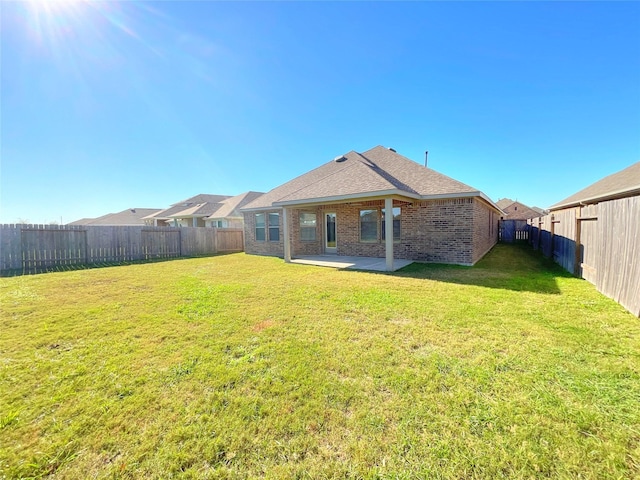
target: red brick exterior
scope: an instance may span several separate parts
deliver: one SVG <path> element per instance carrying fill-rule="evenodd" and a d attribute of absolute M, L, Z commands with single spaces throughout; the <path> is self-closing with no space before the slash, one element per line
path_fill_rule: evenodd
<path fill-rule="evenodd" d="M 505 214 L 503 219 L 516 220 L 526 220 L 532 218 L 536 218 L 542 215 L 538 212 L 519 202 L 516 201 L 502 209 Z"/>
<path fill-rule="evenodd" d="M 429 262 L 473 265 L 497 243 L 498 214 L 483 201 L 475 197 L 450 199 L 415 201 L 411 203 L 394 200 L 394 207 L 401 207 L 400 241 L 394 242 L 394 258 Z M 384 200 L 309 207 L 302 209 L 288 208 L 292 257 L 324 254 L 324 213 L 336 212 L 337 255 L 385 258 L 385 244 L 381 237 L 382 224 L 380 210 L 384 209 Z M 279 242 L 255 241 L 255 212 L 245 212 L 245 251 L 251 254 L 283 256 L 284 251 L 282 222 Z M 364 209 L 378 209 L 378 239 L 373 242 L 360 242 L 359 212 Z M 315 241 L 304 241 L 300 239 L 300 213 L 315 213 L 317 218 Z"/>
<path fill-rule="evenodd" d="M 282 209 L 273 209 L 257 212 L 252 212 L 244 213 L 244 234 L 245 252 L 253 254 L 262 255 L 278 256 L 283 257 L 284 247 L 282 221 Z M 256 213 L 266 213 L 265 219 L 268 219 L 268 213 L 280 213 L 280 237 L 278 241 L 270 241 L 268 237 L 268 225 L 265 234 L 267 239 L 264 241 L 259 241 L 255 240 Z"/>

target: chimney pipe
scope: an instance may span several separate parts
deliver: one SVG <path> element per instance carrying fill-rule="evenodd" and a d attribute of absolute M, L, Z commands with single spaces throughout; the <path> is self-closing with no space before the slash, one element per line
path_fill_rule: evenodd
<path fill-rule="evenodd" d="M 428 155 L 429 152 L 427 151 L 425 151 L 425 167 L 427 167 Z"/>

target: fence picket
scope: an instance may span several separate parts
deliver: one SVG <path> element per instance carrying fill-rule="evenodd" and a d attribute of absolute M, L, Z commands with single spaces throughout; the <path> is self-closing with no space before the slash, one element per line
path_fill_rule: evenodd
<path fill-rule="evenodd" d="M 640 245 L 640 196 L 610 200 L 591 205 L 586 205 L 554 212 L 546 216 L 529 220 L 529 224 L 532 229 L 530 242 L 534 248 L 542 251 L 565 269 L 593 283 L 600 292 L 617 301 L 635 315 L 640 317 Z"/>
<path fill-rule="evenodd" d="M 214 254 L 221 252 L 243 251 L 243 229 L 220 229 L 197 227 L 183 227 L 179 228 L 136 226 L 73 226 L 6 224 L 0 226 L 0 276 L 37 273 L 61 267 L 67 269 L 106 263 L 117 263 L 146 260 L 162 259 Z M 218 249 L 218 243 L 224 248 Z"/>

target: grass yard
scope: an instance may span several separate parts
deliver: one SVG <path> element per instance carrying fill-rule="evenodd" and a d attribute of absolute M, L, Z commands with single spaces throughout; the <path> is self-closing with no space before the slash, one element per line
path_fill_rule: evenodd
<path fill-rule="evenodd" d="M 640 321 L 584 280 L 575 279 L 525 247 L 499 245 L 474 268 L 415 264 L 391 275 L 287 264 L 279 259 L 241 254 L 0 279 L 0 477 L 10 478 L 260 478 L 554 478 L 607 479 L 640 478 Z"/>

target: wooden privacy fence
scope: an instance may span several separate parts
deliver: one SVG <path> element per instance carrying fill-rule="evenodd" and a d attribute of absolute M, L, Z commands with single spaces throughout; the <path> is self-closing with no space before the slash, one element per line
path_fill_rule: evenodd
<path fill-rule="evenodd" d="M 69 226 L 47 225 L 21 225 L 0 225 L 0 276 L 36 273 L 62 268 L 69 269 L 100 264 L 142 261 L 158 259 L 186 257 L 243 251 L 243 229 L 149 227 L 145 226 Z"/>
<path fill-rule="evenodd" d="M 529 239 L 529 232 L 530 228 L 526 220 L 499 220 L 499 242 L 511 243 L 522 240 L 525 241 Z"/>
<path fill-rule="evenodd" d="M 593 283 L 600 292 L 614 299 L 634 314 L 640 317 L 640 196 L 611 200 L 557 211 L 552 214 L 529 220 L 530 231 L 530 243 L 568 271 Z"/>

